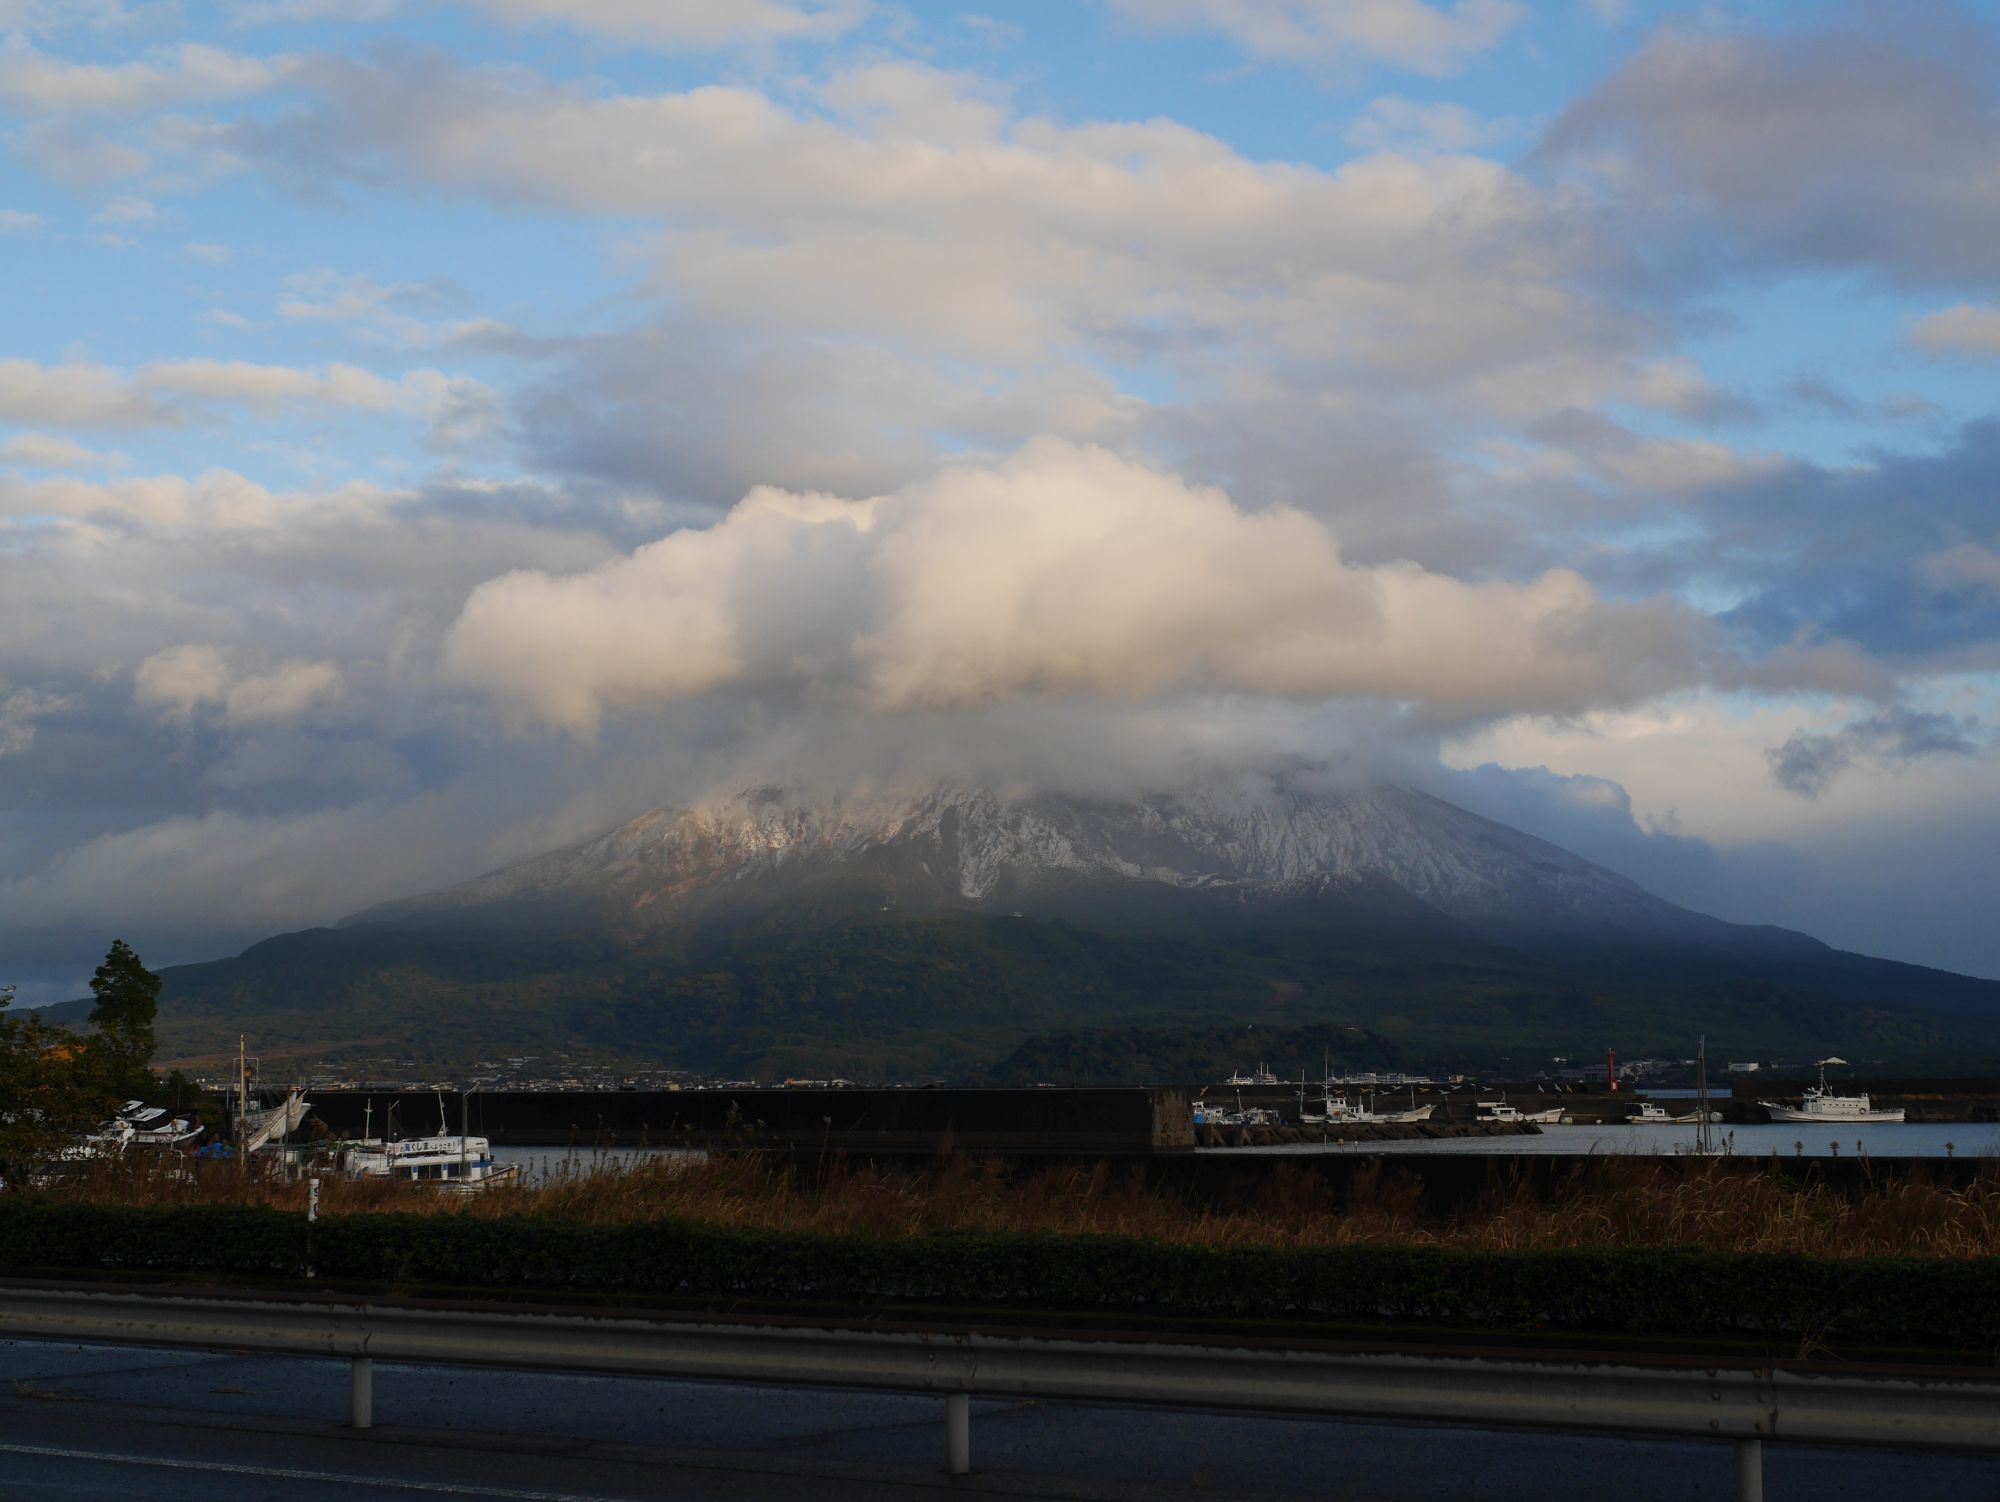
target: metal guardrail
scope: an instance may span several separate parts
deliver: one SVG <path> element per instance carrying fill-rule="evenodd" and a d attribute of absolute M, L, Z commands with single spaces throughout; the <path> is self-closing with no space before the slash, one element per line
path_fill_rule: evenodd
<path fill-rule="evenodd" d="M 1810 1364 L 1732 1365 L 1663 1358 L 1384 1353 L 1261 1340 L 1065 1336 L 1034 1332 L 856 1328 L 630 1315 L 441 1309 L 340 1299 L 194 1296 L 0 1285 L 0 1337 L 273 1352 L 351 1361 L 353 1421 L 358 1429 L 372 1423 L 372 1360 L 471 1365 L 938 1393 L 946 1398 L 946 1468 L 957 1474 L 969 1470 L 969 1397 L 1035 1397 L 1331 1417 L 1608 1432 L 1730 1441 L 1735 1445 L 1739 1502 L 1761 1500 L 1761 1444 L 1770 1441 L 2000 1451 L 2000 1378 L 1941 1371 L 1830 1370 Z"/>

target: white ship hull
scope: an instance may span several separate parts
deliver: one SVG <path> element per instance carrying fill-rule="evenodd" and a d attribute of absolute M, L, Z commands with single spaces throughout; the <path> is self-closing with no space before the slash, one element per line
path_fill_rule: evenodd
<path fill-rule="evenodd" d="M 416 1183 L 460 1192 L 481 1190 L 518 1179 L 519 1165 L 495 1163 L 486 1137 L 441 1136 L 431 1138 L 390 1141 L 371 1139 L 342 1144 L 339 1161 L 343 1175 L 356 1180 L 384 1179 Z"/>
<path fill-rule="evenodd" d="M 1800 1105 L 1795 1107 L 1783 1102 L 1761 1100 L 1757 1103 L 1766 1110 L 1773 1122 L 1826 1125 L 1839 1125 L 1851 1123 L 1901 1123 L 1906 1119 L 1903 1108 L 1875 1108 L 1868 1094 L 1838 1095 L 1826 1086 L 1825 1065 L 1821 1065 L 1819 1085 L 1805 1089 Z"/>
<path fill-rule="evenodd" d="M 1771 1102 L 1760 1102 L 1773 1122 L 1836 1125 L 1855 1123 L 1901 1123 L 1905 1121 L 1905 1111 L 1901 1108 L 1831 1111 L 1805 1109 Z"/>
<path fill-rule="evenodd" d="M 1509 1104 L 1477 1103 L 1481 1109 L 1475 1120 L 1483 1124 L 1503 1123 L 1548 1125 L 1561 1123 L 1563 1115 L 1562 1107 L 1533 1111 L 1522 1111 Z"/>
<path fill-rule="evenodd" d="M 1408 1110 L 1383 1112 L 1361 1111 L 1355 1113 L 1345 1119 L 1362 1124 L 1410 1124 L 1429 1120 L 1435 1109 L 1435 1103 Z"/>

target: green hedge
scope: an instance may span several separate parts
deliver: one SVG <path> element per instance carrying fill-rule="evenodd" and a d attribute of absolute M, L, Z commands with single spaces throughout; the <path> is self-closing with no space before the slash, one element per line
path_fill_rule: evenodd
<path fill-rule="evenodd" d="M 1502 1330 L 1555 1329 L 1683 1336 L 1753 1336 L 1794 1346 L 1845 1342 L 2000 1347 L 2000 1260 L 1850 1259 L 1632 1248 L 1513 1252 L 1377 1247 L 1301 1250 L 1204 1247 L 1103 1237 L 961 1234 L 883 1242 L 666 1222 L 593 1226 L 536 1218 L 368 1215 L 324 1218 L 310 1228 L 310 1260 L 320 1278 L 364 1283 L 693 1299 L 739 1306 L 812 1304 L 856 1311 L 919 1306 L 1088 1312 L 1101 1315 L 1326 1323 L 1417 1321 Z M 131 1208 L 52 1202 L 0 1204 L 0 1273 L 82 1268 L 296 1278 L 308 1263 L 308 1226 L 300 1213 L 223 1207 Z"/>

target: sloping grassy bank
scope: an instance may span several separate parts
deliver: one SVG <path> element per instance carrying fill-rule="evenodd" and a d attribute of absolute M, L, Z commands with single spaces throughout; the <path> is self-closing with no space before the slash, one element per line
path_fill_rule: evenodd
<path fill-rule="evenodd" d="M 1483 1193 L 1453 1196 L 1451 1209 L 1427 1208 L 1422 1183 L 1391 1165 L 1367 1164 L 1336 1187 L 1319 1174 L 1286 1164 L 1227 1199 L 1147 1182 L 1140 1170 L 1096 1162 L 1017 1173 L 1002 1160 L 950 1157 L 916 1169 L 830 1158 L 800 1168 L 778 1157 L 736 1154 L 627 1163 L 578 1156 L 553 1176 L 465 1197 L 410 1183 L 323 1181 L 322 1211 L 333 1216 L 388 1213 L 473 1220 L 532 1218 L 603 1226 L 670 1220 L 722 1227 L 891 1240 L 955 1233 L 1102 1235 L 1210 1247 L 1330 1248 L 1361 1245 L 1501 1251 L 1618 1247 L 1956 1259 L 2000 1256 L 2000 1161 L 1983 1167 L 1969 1182 L 1941 1183 L 1915 1173 L 1836 1183 L 1765 1170 L 1757 1160 L 1597 1160 L 1552 1181 L 1530 1178 L 1494 1159 Z M 101 1166 L 77 1183 L 17 1199 L 132 1206 L 249 1205 L 303 1211 L 306 1186 L 210 1163 L 167 1174 L 129 1160 Z"/>
<path fill-rule="evenodd" d="M 183 1178 L 114 1170 L 62 1189 L 0 1197 L 0 1273 L 297 1280 L 311 1267 L 322 1285 L 662 1302 L 710 1309 L 1078 1316 L 1096 1322 L 1236 1322 L 1295 1329 L 1385 1325 L 1741 1340 L 1779 1356 L 1861 1346 L 1948 1347 L 1991 1362 L 2000 1346 L 2000 1176 L 1952 1188 L 1904 1178 L 1846 1193 L 1718 1163 L 1635 1164 L 1541 1194 L 1498 1176 L 1486 1201 L 1446 1218 L 1425 1217 L 1416 1186 L 1391 1178 L 1349 1186 L 1345 1203 L 1330 1205 L 1324 1181 L 1305 1174 L 1273 1178 L 1252 1205 L 1223 1210 L 1193 1204 L 1096 1165 L 1014 1178 L 998 1165 L 953 1159 L 921 1173 L 832 1164 L 803 1177 L 765 1159 L 721 1158 L 622 1171 L 574 1171 L 545 1184 L 460 1197 L 410 1185 L 328 1183 L 320 1221 L 307 1225 L 302 1186 L 215 1170 Z"/>
<path fill-rule="evenodd" d="M 1752 1338 L 1790 1355 L 1846 1343 L 1992 1348 L 2000 1345 L 2000 1258 L 1823 1257 L 1626 1246 L 1505 1251 L 1420 1245 L 1276 1246 L 1177 1243 L 1141 1237 L 1007 1232 L 945 1232 L 890 1238 L 723 1226 L 671 1220 L 592 1224 L 541 1216 L 346 1214 L 309 1224 L 299 1211 L 223 1205 L 144 1207 L 45 1202 L 0 1207 L 0 1271 L 94 1270 L 302 1279 L 309 1265 L 323 1282 L 594 1296 L 624 1295 L 739 1309 L 807 1306 L 850 1313 L 991 1310 L 1318 1325 L 1411 1322 L 1490 1330 Z"/>

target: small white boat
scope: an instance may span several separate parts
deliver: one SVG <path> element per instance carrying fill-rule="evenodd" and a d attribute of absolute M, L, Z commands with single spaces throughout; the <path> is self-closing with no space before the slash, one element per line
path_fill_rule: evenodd
<path fill-rule="evenodd" d="M 117 1121 L 129 1128 L 131 1145 L 139 1147 L 175 1147 L 183 1145 L 201 1135 L 202 1128 L 190 1118 L 174 1115 L 165 1108 L 147 1105 L 138 1101 L 128 1101 Z"/>
<path fill-rule="evenodd" d="M 441 1136 L 391 1141 L 365 1139 L 343 1143 L 339 1151 L 339 1171 L 347 1177 L 360 1180 L 382 1178 L 430 1184 L 456 1190 L 478 1190 L 515 1179 L 520 1165 L 495 1163 L 488 1139 L 480 1136 Z"/>
<path fill-rule="evenodd" d="M 1280 1084 L 1279 1078 L 1266 1065 L 1260 1062 L 1254 1074 L 1235 1073 L 1223 1082 L 1227 1086 L 1233 1087 L 1250 1086 L 1267 1086 Z"/>
<path fill-rule="evenodd" d="M 1561 1107 L 1550 1108 L 1546 1110 L 1525 1112 L 1503 1100 L 1475 1102 L 1479 1121 L 1489 1123 L 1516 1123 L 1555 1124 L 1560 1122 L 1563 1112 Z"/>
<path fill-rule="evenodd" d="M 60 1161 L 77 1162 L 122 1156 L 128 1149 L 178 1148 L 190 1143 L 202 1134 L 203 1128 L 190 1118 L 174 1115 L 165 1108 L 149 1105 L 139 1100 L 126 1101 L 118 1115 L 102 1123 L 93 1131 L 58 1154 Z"/>
<path fill-rule="evenodd" d="M 1764 1100 L 1758 1102 L 1769 1114 L 1773 1122 L 1840 1124 L 1856 1122 L 1900 1123 L 1905 1120 L 1904 1108 L 1874 1108 L 1867 1093 L 1848 1096 L 1833 1093 L 1826 1085 L 1824 1065 L 1821 1066 L 1819 1085 L 1806 1087 L 1800 1105 Z"/>
<path fill-rule="evenodd" d="M 1435 1102 L 1410 1109 L 1385 1112 L 1368 1112 L 1355 1119 L 1360 1120 L 1392 1124 L 1407 1124 L 1428 1121 L 1436 1109 Z"/>
<path fill-rule="evenodd" d="M 1229 1107 L 1219 1103 L 1196 1101 L 1194 1108 L 1193 1120 L 1195 1125 L 1224 1126 L 1242 1126 L 1248 1124 L 1248 1113 L 1239 1107 Z"/>
<path fill-rule="evenodd" d="M 1372 1094 L 1367 1098 L 1364 1106 L 1354 1111 L 1347 1119 L 1360 1124 L 1410 1124 L 1429 1120 L 1435 1109 L 1435 1103 L 1417 1106 L 1412 1088 L 1410 1109 L 1378 1111 L 1375 1098 Z"/>
<path fill-rule="evenodd" d="M 1673 1115 L 1654 1101 L 1642 1101 L 1634 1114 L 1627 1118 L 1627 1125 L 1685 1125 L 1695 1123 L 1699 1118 L 1699 1111 L 1677 1116 Z"/>

